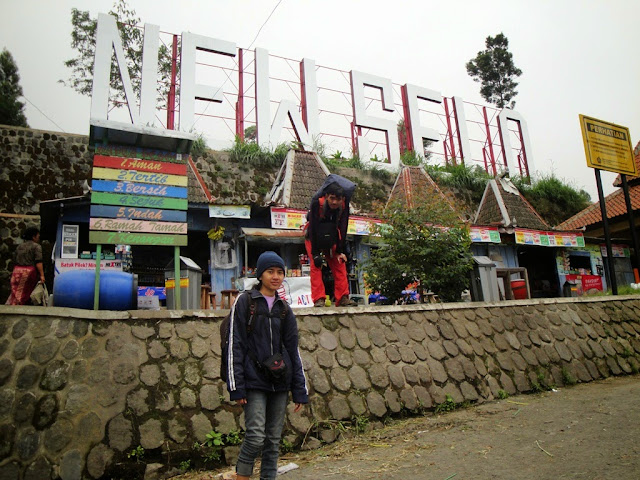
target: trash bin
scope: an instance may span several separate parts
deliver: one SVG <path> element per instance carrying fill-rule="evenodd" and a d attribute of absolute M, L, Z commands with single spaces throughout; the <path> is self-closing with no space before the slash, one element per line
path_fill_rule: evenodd
<path fill-rule="evenodd" d="M 528 295 L 527 294 L 526 284 L 525 280 L 520 279 L 516 280 L 511 280 L 511 287 L 514 299 L 526 299 Z"/>
<path fill-rule="evenodd" d="M 474 265 L 471 277 L 471 296 L 474 301 L 496 302 L 500 300 L 495 262 L 486 256 L 473 256 Z"/>
<path fill-rule="evenodd" d="M 166 304 L 168 309 L 176 309 L 176 301 L 175 294 L 176 288 L 180 288 L 180 293 L 181 309 L 189 310 L 192 309 L 200 309 L 202 270 L 194 261 L 187 257 L 180 256 L 180 281 L 175 283 L 175 265 L 173 261 L 168 264 L 165 269 Z"/>
<path fill-rule="evenodd" d="M 563 297 L 578 297 L 579 295 L 577 282 L 574 280 L 566 280 L 563 286 Z"/>

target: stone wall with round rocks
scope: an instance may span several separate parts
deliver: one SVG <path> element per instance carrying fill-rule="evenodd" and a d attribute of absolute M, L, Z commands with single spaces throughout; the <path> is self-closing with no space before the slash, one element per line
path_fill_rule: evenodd
<path fill-rule="evenodd" d="M 21 480 L 125 478 L 163 478 L 178 473 L 181 462 L 197 465 L 203 454 L 196 448 L 212 430 L 222 434 L 239 431 L 244 423 L 240 407 L 230 404 L 224 383 L 219 378 L 220 353 L 219 324 L 225 311 L 161 311 L 99 312 L 60 308 L 0 306 L 0 480 Z M 505 302 L 297 310 L 300 344 L 311 396 L 310 405 L 296 415 L 289 406 L 284 439 L 296 447 L 311 448 L 334 440 L 339 432 L 334 425 L 356 421 L 373 426 L 392 415 L 430 412 L 443 402 L 484 402 L 509 394 L 528 392 L 616 375 L 636 374 L 640 366 L 640 299 L 633 296 Z M 228 447 L 223 455 L 233 463 L 238 447 Z"/>

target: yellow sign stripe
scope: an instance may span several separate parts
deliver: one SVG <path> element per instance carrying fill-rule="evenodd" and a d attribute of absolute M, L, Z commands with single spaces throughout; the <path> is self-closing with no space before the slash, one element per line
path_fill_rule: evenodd
<path fill-rule="evenodd" d="M 170 174 L 147 172 L 119 169 L 113 169 L 101 167 L 93 167 L 93 178 L 98 179 L 113 180 L 127 182 L 145 183 L 159 185 L 187 186 L 187 176 L 174 175 Z"/>
<path fill-rule="evenodd" d="M 166 279 L 165 282 L 165 288 L 170 289 L 175 289 L 175 280 L 171 278 L 172 279 Z M 181 276 L 180 282 L 180 286 L 181 288 L 188 287 L 189 285 L 189 281 L 188 277 L 187 277 L 182 278 Z"/>

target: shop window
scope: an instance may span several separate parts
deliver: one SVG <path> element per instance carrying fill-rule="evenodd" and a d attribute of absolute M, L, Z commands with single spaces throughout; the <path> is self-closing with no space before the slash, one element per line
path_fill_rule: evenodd
<path fill-rule="evenodd" d="M 591 274 L 591 261 L 590 256 L 576 255 L 569 255 L 569 263 L 570 271 L 574 271 L 579 272 L 585 274 Z"/>

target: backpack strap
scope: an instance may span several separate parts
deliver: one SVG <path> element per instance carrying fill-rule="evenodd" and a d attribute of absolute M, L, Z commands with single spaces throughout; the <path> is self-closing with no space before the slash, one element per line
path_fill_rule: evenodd
<path fill-rule="evenodd" d="M 246 293 L 249 297 L 250 304 L 249 305 L 249 319 L 247 325 L 247 331 L 248 335 L 251 335 L 253 328 L 253 321 L 255 316 L 256 308 L 255 301 L 253 297 L 252 298 L 251 293 Z"/>

